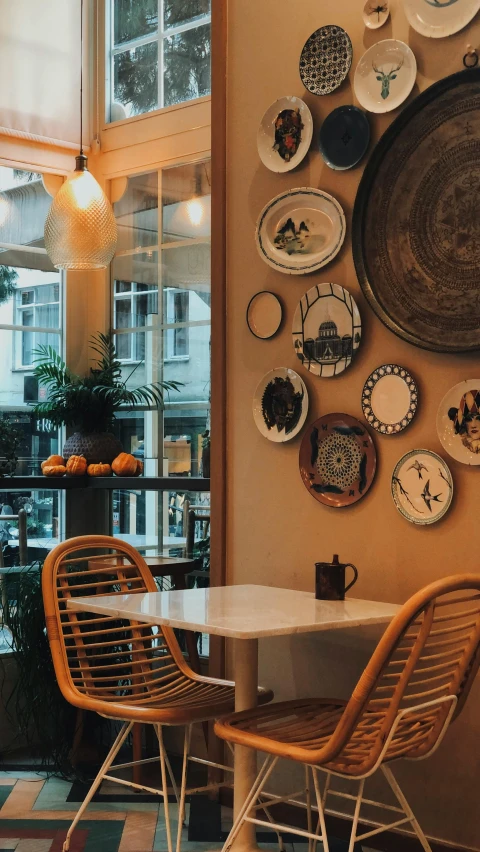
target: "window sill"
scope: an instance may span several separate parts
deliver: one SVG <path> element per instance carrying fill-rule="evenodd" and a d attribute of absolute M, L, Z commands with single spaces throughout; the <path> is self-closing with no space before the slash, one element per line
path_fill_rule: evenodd
<path fill-rule="evenodd" d="M 185 355 L 187 356 L 170 356 L 166 358 L 164 358 L 164 363 L 188 362 L 190 359 L 190 355 Z"/>

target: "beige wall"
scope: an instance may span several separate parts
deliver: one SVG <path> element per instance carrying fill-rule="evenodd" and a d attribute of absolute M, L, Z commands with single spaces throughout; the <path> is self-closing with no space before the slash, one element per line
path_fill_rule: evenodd
<path fill-rule="evenodd" d="M 354 272 L 349 235 L 339 256 L 327 269 L 310 276 L 290 277 L 270 269 L 257 254 L 254 238 L 255 220 L 266 202 L 284 189 L 302 186 L 320 187 L 336 196 L 345 209 L 349 232 L 354 201 L 362 167 L 341 173 L 330 170 L 319 156 L 316 139 L 322 119 L 339 104 L 356 103 L 352 85 L 354 69 L 364 50 L 378 40 L 395 36 L 409 43 L 418 61 L 417 93 L 443 76 L 460 70 L 467 43 L 480 45 L 480 20 L 458 35 L 442 40 L 427 40 L 409 28 L 399 0 L 387 25 L 375 33 L 364 30 L 361 15 L 364 0 L 306 0 L 290 3 L 285 0 L 230 0 L 228 100 L 228 495 L 228 582 L 251 582 L 308 590 L 313 589 L 313 563 L 339 553 L 342 561 L 354 561 L 360 574 L 355 596 L 400 603 L 424 583 L 452 573 L 479 569 L 477 502 L 480 472 L 449 460 L 455 484 L 455 503 L 444 521 L 424 530 L 407 523 L 395 509 L 390 494 L 390 475 L 397 460 L 410 448 L 426 447 L 443 454 L 435 429 L 436 410 L 443 395 L 456 382 L 479 375 L 478 358 L 429 353 L 404 342 L 388 331 L 367 306 Z M 299 371 L 307 384 L 311 402 L 308 422 L 328 412 L 347 412 L 361 419 L 361 391 L 365 379 L 376 366 L 391 361 L 405 365 L 418 380 L 422 402 L 414 423 L 401 435 L 389 438 L 374 434 L 378 457 L 377 479 L 365 499 L 349 509 L 334 510 L 321 506 L 307 492 L 297 471 L 300 437 L 285 445 L 275 445 L 260 437 L 251 414 L 252 395 L 261 376 L 273 367 L 288 366 Z M 449 734 L 439 753 L 425 763 L 404 765 L 398 778 L 407 780 L 412 802 L 428 834 L 480 849 L 478 822 L 480 690 L 477 686 L 464 713 Z M 295 306 L 309 286 L 329 280 L 349 288 L 360 306 L 364 331 L 361 348 L 353 365 L 337 379 L 317 379 L 303 370 L 292 350 L 290 331 Z M 370 646 L 368 635 L 351 632 L 326 638 L 280 639 L 262 643 L 261 662 L 263 682 L 274 687 L 277 697 L 349 689 Z M 281 176 L 271 173 L 260 163 L 256 148 L 256 130 L 266 107 L 283 94 L 303 97 L 312 111 L 315 125 L 312 151 L 297 170 Z M 305 40 L 319 25 L 341 24 L 353 39 L 354 59 L 349 78 L 338 92 L 321 99 L 305 92 L 298 75 L 298 58 Z M 266 288 L 280 295 L 287 311 L 281 332 L 272 341 L 258 341 L 248 332 L 244 314 L 251 295 Z M 374 143 L 398 111 L 382 117 L 370 116 Z"/>

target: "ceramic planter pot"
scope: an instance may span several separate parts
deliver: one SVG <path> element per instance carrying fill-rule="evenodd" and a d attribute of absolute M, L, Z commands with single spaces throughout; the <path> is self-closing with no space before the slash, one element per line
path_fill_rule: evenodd
<path fill-rule="evenodd" d="M 77 431 L 64 443 L 63 455 L 66 460 L 72 455 L 83 455 L 86 459 L 88 464 L 97 463 L 103 463 L 110 464 L 123 450 L 121 442 L 111 433 L 106 432 L 90 433 L 85 433 Z"/>

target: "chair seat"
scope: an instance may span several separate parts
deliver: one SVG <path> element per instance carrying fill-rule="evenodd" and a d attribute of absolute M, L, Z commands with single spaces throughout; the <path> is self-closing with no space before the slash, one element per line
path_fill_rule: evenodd
<path fill-rule="evenodd" d="M 176 695 L 166 695 L 163 699 L 158 696 L 154 699 L 142 700 L 142 693 L 137 696 L 119 696 L 119 701 L 103 700 L 100 695 L 95 698 L 95 708 L 103 717 L 125 720 L 134 720 L 140 722 L 171 724 L 185 724 L 214 719 L 234 711 L 235 701 L 235 686 L 228 682 L 192 681 L 183 684 Z M 259 706 L 269 702 L 273 699 L 273 691 L 259 687 L 257 695 Z"/>

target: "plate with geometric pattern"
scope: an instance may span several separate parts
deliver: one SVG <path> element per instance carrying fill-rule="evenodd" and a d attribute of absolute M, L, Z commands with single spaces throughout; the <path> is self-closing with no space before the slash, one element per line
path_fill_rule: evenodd
<path fill-rule="evenodd" d="M 366 420 L 377 432 L 387 435 L 397 434 L 404 430 L 411 422 L 416 413 L 418 402 L 418 391 L 415 381 L 404 367 L 393 364 L 387 364 L 379 367 L 371 373 L 364 385 L 362 396 L 362 409 Z"/>
<path fill-rule="evenodd" d="M 300 472 L 304 485 L 317 501 L 334 508 L 349 506 L 359 501 L 367 493 L 374 479 L 376 468 L 376 453 L 374 443 L 367 429 L 355 418 L 346 414 L 335 413 L 323 416 L 310 425 L 304 434 L 301 445 L 299 459 Z"/>
<path fill-rule="evenodd" d="M 301 80 L 307 90 L 318 96 L 329 94 L 339 87 L 348 75 L 352 63 L 353 51 L 351 40 L 346 32 L 340 26 L 328 25 L 318 29 L 309 37 L 304 46 L 300 57 L 299 68 Z"/>

